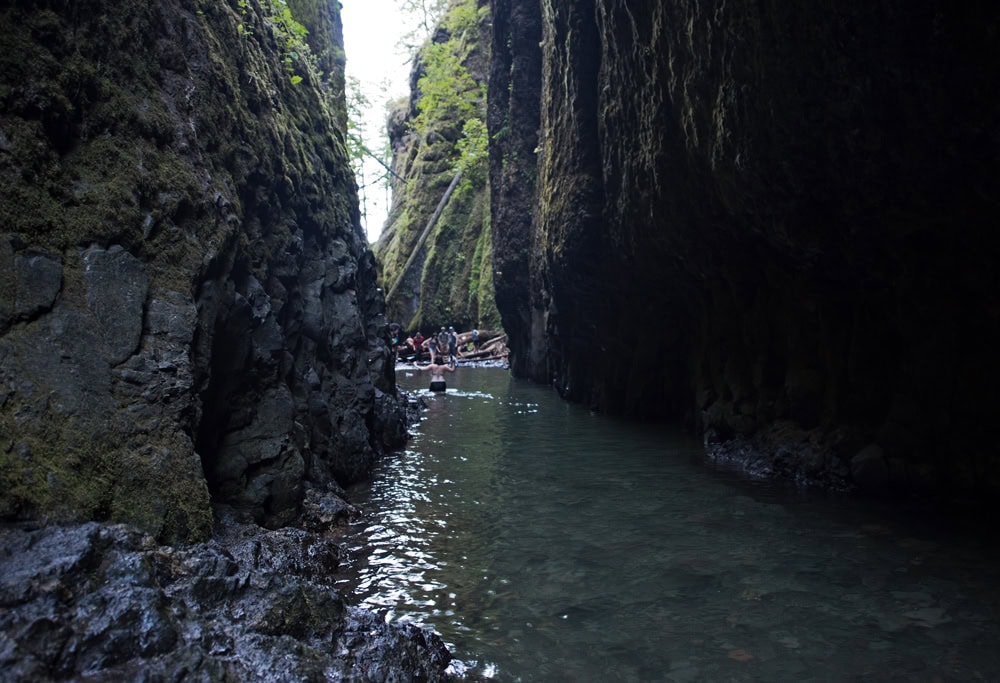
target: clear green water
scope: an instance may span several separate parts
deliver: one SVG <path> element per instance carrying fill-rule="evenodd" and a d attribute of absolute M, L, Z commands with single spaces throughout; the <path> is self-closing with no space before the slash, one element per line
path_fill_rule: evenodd
<path fill-rule="evenodd" d="M 745 481 L 702 464 L 700 443 L 683 434 L 612 420 L 563 402 L 550 389 L 511 379 L 504 369 L 461 368 L 449 376 L 446 396 L 425 392 L 427 374 L 398 369 L 399 385 L 420 391 L 429 405 L 407 449 L 382 461 L 371 484 L 351 492 L 365 514 L 348 539 L 359 555 L 345 583 L 357 602 L 385 614 L 387 620 L 419 622 L 439 632 L 456 657 L 455 671 L 505 681 L 1000 681 L 1000 565 L 992 542 L 941 521 L 935 524 L 860 503 Z"/>

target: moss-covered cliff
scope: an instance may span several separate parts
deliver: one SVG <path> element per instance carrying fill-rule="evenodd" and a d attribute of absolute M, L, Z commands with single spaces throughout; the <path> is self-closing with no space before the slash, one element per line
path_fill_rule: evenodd
<path fill-rule="evenodd" d="M 1000 104 L 989 88 L 999 73 L 993 54 L 1000 13 L 981 4 L 949 7 L 929 2 L 775 4 L 678 2 L 636 6 L 610 0 L 495 0 L 489 132 L 498 140 L 491 166 L 493 228 L 497 267 L 497 299 L 520 374 L 555 383 L 565 396 L 612 412 L 689 421 L 704 433 L 712 454 L 737 459 L 757 471 L 878 490 L 988 492 L 1000 491 L 1000 455 L 991 434 L 1000 378 L 997 256 L 998 140 L 995 129 Z M 539 207 L 529 222 L 522 207 L 533 202 Z"/>
<path fill-rule="evenodd" d="M 384 322 L 373 257 L 360 230 L 355 189 L 343 146 L 343 59 L 337 3 L 326 0 L 239 0 L 91 1 L 6 3 L 0 10 L 0 321 L 0 512 L 4 519 L 105 519 L 130 521 L 166 540 L 204 537 L 210 531 L 212 501 L 265 525 L 281 524 L 296 514 L 305 482 L 349 481 L 363 475 L 379 447 L 378 427 L 388 419 L 377 396 L 392 391 L 391 366 L 379 335 Z"/>
<path fill-rule="evenodd" d="M 485 1 L 466 0 L 452 4 L 433 38 L 418 55 L 411 77 L 410 101 L 391 116 L 389 133 L 393 154 L 393 204 L 384 230 L 374 249 L 382 266 L 381 282 L 387 294 L 387 315 L 408 329 L 435 329 L 442 325 L 498 327 L 499 317 L 493 297 L 492 250 L 487 182 L 484 90 L 488 72 L 489 16 Z M 441 202 L 459 171 L 463 174 L 443 207 Z M 440 205 L 440 216 L 431 223 Z"/>

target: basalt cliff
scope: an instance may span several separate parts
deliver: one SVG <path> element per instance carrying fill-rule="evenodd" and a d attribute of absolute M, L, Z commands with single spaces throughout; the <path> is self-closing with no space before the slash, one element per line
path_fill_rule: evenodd
<path fill-rule="evenodd" d="M 426 335 L 444 325 L 455 325 L 460 330 L 499 327 L 499 315 L 493 297 L 492 240 L 489 206 L 485 96 L 489 65 L 489 10 L 485 0 L 462 0 L 451 4 L 430 40 L 416 54 L 410 78 L 410 96 L 389 114 L 388 130 L 392 152 L 392 205 L 384 230 L 373 248 L 382 267 L 381 283 L 386 293 L 387 317 L 411 333 L 421 328 Z"/>
<path fill-rule="evenodd" d="M 606 411 L 647 418 L 682 420 L 702 432 L 711 455 L 759 473 L 873 491 L 986 498 L 1000 489 L 1000 456 L 993 434 L 1000 381 L 1000 318 L 998 168 L 1000 103 L 992 89 L 1000 70 L 994 55 L 1000 11 L 980 3 L 948 6 L 924 1 L 777 3 L 711 2 L 630 3 L 619 0 L 494 0 L 489 106 L 492 218 L 497 303 L 510 339 L 515 374 L 554 384 L 564 396 Z"/>
<path fill-rule="evenodd" d="M 334 43 L 317 53 L 334 67 L 326 70 L 282 63 L 282 18 L 245 3 L 119 3 L 112 5 L 16 4 L 5 11 L 4 81 L 2 130 L 3 235 L 0 241 L 0 380 L 5 517 L 102 518 L 136 523 L 165 540 L 203 538 L 210 527 L 210 501 L 231 506 L 258 523 L 275 527 L 296 514 L 304 480 L 348 483 L 364 474 L 378 448 L 376 392 L 392 390 L 391 369 L 379 333 L 384 318 L 374 285 L 375 263 L 360 234 L 354 186 L 340 134 Z M 328 14 L 312 25 L 334 31 Z"/>
<path fill-rule="evenodd" d="M 347 162 L 339 5 L 329 0 L 30 1 L 5 2 L 0 9 L 0 508 L 0 677 L 37 680 L 74 678 L 240 680 L 407 680 L 439 677 L 448 656 L 439 643 L 351 609 L 331 584 L 341 556 L 335 526 L 355 512 L 337 496 L 341 487 L 366 475 L 377 453 L 406 439 L 403 412 L 396 395 L 375 262 L 360 229 L 355 183 Z"/>

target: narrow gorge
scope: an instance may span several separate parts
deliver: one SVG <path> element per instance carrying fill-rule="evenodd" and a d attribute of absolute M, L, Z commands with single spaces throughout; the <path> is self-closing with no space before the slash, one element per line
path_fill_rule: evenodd
<path fill-rule="evenodd" d="M 757 4 L 730 0 L 450 0 L 411 62 L 410 95 L 389 111 L 393 204 L 380 239 L 367 243 L 351 163 L 341 3 L 336 0 L 10 0 L 0 5 L 0 672 L 0 680 L 278 680 L 435 681 L 518 672 L 518 680 L 605 680 L 597 666 L 624 680 L 797 680 L 835 662 L 853 675 L 981 677 L 995 672 L 996 557 L 973 546 L 927 540 L 916 533 L 956 510 L 982 515 L 1000 492 L 1000 451 L 992 434 L 1000 374 L 1000 172 L 1000 103 L 995 94 L 1000 7 L 905 0 Z M 415 365 L 397 367 L 389 330 L 429 332 L 445 325 L 506 333 L 510 370 L 467 360 L 432 397 Z M 870 524 L 867 503 L 931 513 L 892 525 Z M 786 508 L 781 494 L 847 492 L 828 507 Z M 384 602 L 378 572 L 396 562 L 403 588 Z M 758 495 L 750 480 L 801 484 Z"/>

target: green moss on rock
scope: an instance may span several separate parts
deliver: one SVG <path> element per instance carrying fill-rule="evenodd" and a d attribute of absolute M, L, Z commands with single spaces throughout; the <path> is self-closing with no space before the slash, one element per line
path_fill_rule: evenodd
<path fill-rule="evenodd" d="M 393 141 L 395 168 L 407 181 L 394 185 L 393 206 L 385 229 L 374 249 L 382 265 L 382 288 L 395 293 L 387 302 L 389 317 L 412 329 L 435 329 L 442 325 L 500 327 L 492 290 L 492 268 L 485 152 L 472 160 L 463 157 L 463 149 L 469 150 L 462 131 L 470 117 L 485 118 L 485 99 L 481 91 L 486 78 L 488 11 L 473 0 L 453 4 L 434 43 L 426 45 L 419 58 L 415 74 L 427 74 L 427 58 L 432 58 L 445 79 L 449 68 L 461 72 L 454 82 L 439 83 L 430 96 L 419 88 L 412 93 L 408 111 L 420 113 L 417 121 L 408 116 Z M 459 169 L 464 176 L 424 243 L 418 241 Z M 416 259 L 407 272 L 402 269 L 416 250 Z M 428 104 L 426 97 L 433 97 L 436 104 Z M 461 91 L 453 97 L 454 87 Z"/>
<path fill-rule="evenodd" d="M 133 0 L 62 2 L 46 0 L 4 6 L 0 15 L 0 187 L 0 255 L 5 262 L 43 252 L 63 265 L 62 285 L 53 311 L 13 312 L 18 282 L 1 277 L 0 337 L 0 518 L 95 519 L 131 522 L 165 540 L 192 540 L 209 535 L 212 517 L 208 488 L 194 442 L 204 410 L 199 394 L 211 378 L 213 320 L 198 321 L 195 300 L 207 280 L 215 277 L 231 288 L 237 278 L 254 277 L 277 292 L 273 306 L 282 305 L 297 276 L 288 254 L 301 254 L 304 235 L 315 244 L 339 235 L 360 240 L 354 187 L 338 122 L 343 122 L 343 62 L 338 5 L 328 0 L 295 0 L 288 5 L 308 31 L 310 59 L 287 61 L 292 30 L 283 9 L 269 0 L 168 0 L 151 4 Z M 65 412 L 42 400 L 41 362 L 21 358 L 19 349 L 51 337 L 47 322 L 72 320 L 94 337 L 66 354 L 104 353 L 80 254 L 91 247 L 122 250 L 141 263 L 148 281 L 141 342 L 128 362 L 112 367 L 97 361 L 87 370 L 100 378 L 102 410 Z M 190 319 L 154 331 L 150 317 L 153 302 L 172 301 L 170 312 L 190 311 Z"/>
<path fill-rule="evenodd" d="M 94 424 L 83 419 L 18 424 L 10 413 L 0 415 L 0 432 L 18 435 L 0 450 L 0 486 L 5 493 L 0 499 L 0 515 L 4 518 L 39 518 L 60 524 L 83 519 L 112 520 L 134 524 L 169 542 L 205 537 L 210 533 L 212 521 L 207 488 L 192 466 L 198 464 L 189 444 L 154 445 L 129 438 L 125 428 L 94 431 Z"/>

